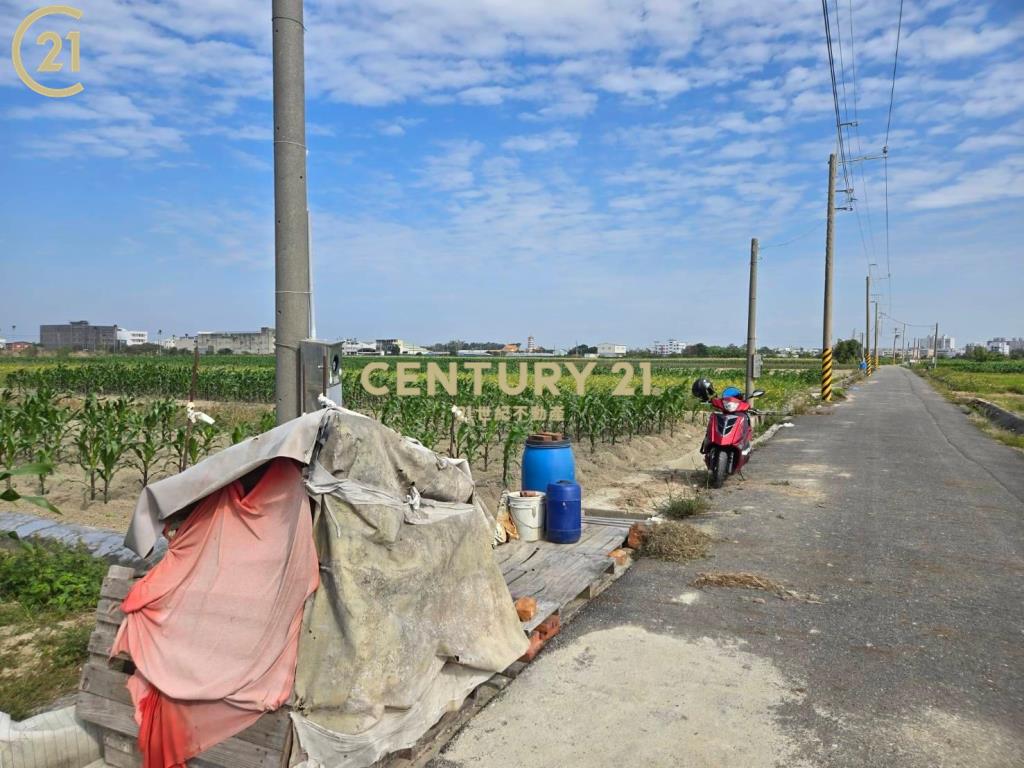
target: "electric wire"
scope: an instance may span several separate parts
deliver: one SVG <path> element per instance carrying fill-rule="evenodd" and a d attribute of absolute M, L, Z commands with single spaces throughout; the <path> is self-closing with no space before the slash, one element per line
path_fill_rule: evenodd
<path fill-rule="evenodd" d="M 838 89 L 835 67 L 831 30 L 827 0 L 822 0 L 822 5 L 832 91 L 836 123 L 836 131 L 840 160 L 842 165 L 845 189 L 851 189 L 848 166 L 842 130 L 842 121 L 840 113 Z"/>
<path fill-rule="evenodd" d="M 883 147 L 883 165 L 885 208 L 885 250 L 887 270 L 890 280 L 889 286 L 890 306 L 891 312 L 891 298 L 892 286 L 891 275 L 890 242 L 889 207 L 888 192 L 888 172 L 887 168 L 889 139 L 894 101 L 894 93 L 898 62 L 899 46 L 901 35 L 903 8 L 903 0 L 900 0 L 895 48 L 890 93 L 890 99 L 887 120 L 885 139 Z"/>

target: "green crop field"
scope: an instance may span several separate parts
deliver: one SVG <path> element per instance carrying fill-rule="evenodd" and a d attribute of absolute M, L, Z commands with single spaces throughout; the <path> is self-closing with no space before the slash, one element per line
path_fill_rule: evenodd
<path fill-rule="evenodd" d="M 111 357 L 5 360 L 1 367 L 6 388 L 0 392 L 0 467 L 10 468 L 27 463 L 39 464 L 38 488 L 45 493 L 48 473 L 57 465 L 77 466 L 91 498 L 104 497 L 115 474 L 135 473 L 143 483 L 156 472 L 195 462 L 211 451 L 269 428 L 273 423 L 274 368 L 272 357 L 204 356 L 199 361 L 197 400 L 268 404 L 242 418 L 218 419 L 218 424 L 187 424 L 182 402 L 188 395 L 192 364 L 191 356 Z M 506 479 L 527 434 L 541 429 L 563 431 L 590 450 L 638 435 L 670 432 L 687 417 L 692 421 L 703 406 L 689 392 L 694 377 L 707 376 L 720 388 L 743 385 L 744 371 L 731 360 L 702 360 L 690 365 L 651 363 L 650 394 L 643 394 L 638 364 L 633 394 L 614 395 L 624 376 L 612 368 L 618 361 L 572 360 L 580 371 L 590 362 L 596 363 L 582 395 L 563 365 L 553 391 L 535 391 L 533 375 L 518 379 L 521 364 L 541 361 L 507 360 L 508 376 L 501 386 L 496 359 L 475 388 L 474 374 L 457 364 L 473 361 L 465 358 L 350 358 L 343 360 L 344 406 L 366 413 L 431 448 L 467 458 L 476 467 L 499 461 Z M 757 385 L 768 393 L 758 405 L 769 414 L 763 426 L 818 384 L 817 367 L 767 367 Z M 445 371 L 454 363 L 457 372 L 454 393 L 439 387 L 429 394 L 424 369 L 430 361 Z M 420 367 L 413 377 L 414 396 L 398 395 L 398 362 Z M 364 365 L 385 363 L 388 369 L 374 371 L 368 378 L 382 393 L 368 393 L 361 380 Z"/>
<path fill-rule="evenodd" d="M 1024 360 L 977 361 L 953 359 L 940 361 L 935 370 L 921 366 L 918 370 L 954 397 L 978 397 L 995 403 L 1008 410 L 1024 415 Z"/>

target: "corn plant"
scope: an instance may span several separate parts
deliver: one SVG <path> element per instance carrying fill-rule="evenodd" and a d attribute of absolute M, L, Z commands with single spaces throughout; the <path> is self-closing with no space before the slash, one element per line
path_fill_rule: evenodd
<path fill-rule="evenodd" d="M 52 472 L 52 467 L 48 468 L 35 464 L 27 464 L 21 466 L 0 470 L 0 480 L 4 481 L 7 486 L 0 494 L 0 500 L 8 502 L 24 501 L 56 514 L 61 514 L 59 510 L 43 496 L 27 495 L 21 494 L 14 489 L 11 481 L 13 477 L 21 475 L 30 476 L 44 476 Z"/>
<path fill-rule="evenodd" d="M 129 446 L 129 450 L 135 457 L 136 466 L 141 474 L 141 483 L 144 488 L 148 484 L 151 474 L 156 465 L 158 457 L 167 443 L 173 417 L 178 407 L 172 400 L 161 399 L 151 404 L 134 417 L 134 438 Z"/>

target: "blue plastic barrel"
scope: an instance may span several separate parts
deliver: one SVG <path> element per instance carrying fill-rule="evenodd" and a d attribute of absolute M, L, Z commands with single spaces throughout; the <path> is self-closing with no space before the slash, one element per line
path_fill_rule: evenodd
<path fill-rule="evenodd" d="M 575 462 L 570 442 L 566 439 L 548 439 L 540 435 L 532 435 L 527 438 L 522 458 L 522 475 L 521 490 L 545 492 L 549 484 L 564 480 L 575 481 Z"/>
<path fill-rule="evenodd" d="M 547 541 L 566 544 L 577 542 L 581 536 L 582 521 L 581 502 L 581 487 L 573 481 L 562 480 L 548 485 L 545 498 L 546 512 L 545 526 Z"/>

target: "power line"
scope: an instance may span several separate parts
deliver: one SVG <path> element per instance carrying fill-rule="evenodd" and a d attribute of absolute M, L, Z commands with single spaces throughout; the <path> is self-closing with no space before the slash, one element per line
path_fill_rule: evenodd
<path fill-rule="evenodd" d="M 842 131 L 842 119 L 840 115 L 839 100 L 832 41 L 828 6 L 826 0 L 822 0 L 822 7 L 825 29 L 830 74 L 836 122 L 836 128 L 838 147 L 843 171 L 844 183 L 846 191 L 852 189 L 849 179 L 848 166 Z M 848 197 L 851 192 L 847 192 Z"/>
<path fill-rule="evenodd" d="M 891 310 L 891 294 L 892 290 L 891 281 L 890 238 L 888 188 L 888 175 L 887 166 L 889 138 L 894 101 L 894 92 L 898 61 L 899 46 L 901 34 L 903 9 L 903 0 L 900 0 L 898 22 L 890 94 L 890 100 L 887 119 L 887 123 L 883 153 L 884 192 L 885 198 L 885 249 L 887 268 L 887 272 L 890 278 L 889 290 L 890 294 L 890 312 Z"/>

